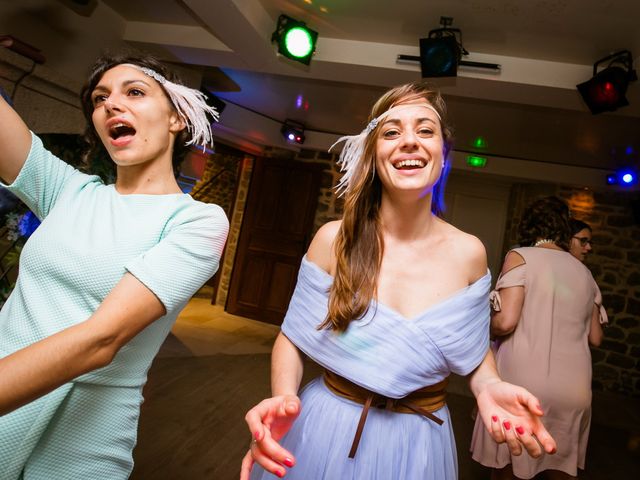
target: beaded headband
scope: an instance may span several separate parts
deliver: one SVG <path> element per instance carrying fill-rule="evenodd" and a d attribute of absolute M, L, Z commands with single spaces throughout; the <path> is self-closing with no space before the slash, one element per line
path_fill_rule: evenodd
<path fill-rule="evenodd" d="M 191 138 L 185 145 L 192 145 L 197 144 L 201 145 L 204 151 L 207 144 L 213 145 L 213 137 L 210 123 L 207 114 L 211 115 L 215 121 L 219 121 L 219 114 L 215 108 L 206 103 L 206 96 L 201 92 L 195 89 L 182 85 L 177 84 L 167 79 L 157 72 L 149 68 L 127 63 L 122 65 L 135 68 L 141 71 L 158 82 L 163 88 L 168 95 L 174 107 L 186 125 Z"/>
<path fill-rule="evenodd" d="M 329 148 L 329 153 L 338 143 L 345 142 L 337 163 L 340 168 L 340 172 L 344 172 L 340 180 L 335 188 L 339 197 L 351 188 L 351 182 L 355 172 L 363 160 L 366 140 L 370 133 L 375 130 L 378 124 L 388 116 L 402 109 L 420 107 L 428 109 L 434 112 L 441 123 L 442 120 L 440 115 L 434 107 L 426 103 L 413 103 L 411 104 L 403 104 L 395 106 L 384 112 L 377 117 L 372 119 L 361 133 L 357 135 L 344 136 L 340 138 Z"/>

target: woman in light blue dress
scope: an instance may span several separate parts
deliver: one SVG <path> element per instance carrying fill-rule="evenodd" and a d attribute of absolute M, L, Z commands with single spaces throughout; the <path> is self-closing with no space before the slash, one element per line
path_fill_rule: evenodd
<path fill-rule="evenodd" d="M 7 188 L 20 197 L 42 222 L 23 248 L 17 285 L 0 313 L 0 480 L 96 479 L 125 480 L 133 469 L 132 451 L 135 444 L 142 391 L 150 364 L 181 309 L 197 289 L 216 272 L 229 225 L 221 207 L 200 203 L 180 191 L 173 172 L 185 151 L 185 142 L 206 143 L 211 141 L 207 109 L 197 93 L 171 81 L 171 75 L 160 63 L 148 57 L 104 57 L 95 66 L 83 95 L 83 108 L 91 123 L 88 132 L 94 146 L 107 152 L 118 170 L 115 184 L 105 185 L 98 177 L 81 173 L 50 153 L 4 100 L 0 99 L 0 177 Z"/>
<path fill-rule="evenodd" d="M 442 97 L 427 85 L 418 82 L 390 90 L 373 107 L 370 122 L 361 134 L 340 139 L 346 142 L 339 159 L 344 175 L 337 189 L 345 196 L 344 219 L 323 225 L 312 242 L 300 268 L 298 282 L 272 356 L 272 396 L 247 412 L 246 420 L 253 437 L 242 467 L 241 478 L 254 480 L 281 477 L 309 480 L 457 479 L 455 444 L 446 402 L 446 379 L 451 372 L 468 376 L 486 427 L 497 442 L 506 442 L 515 455 L 525 450 L 534 457 L 554 450 L 555 444 L 541 423 L 538 401 L 525 389 L 500 381 L 489 346 L 489 276 L 483 244 L 476 238 L 460 231 L 439 218 L 451 134 Z M 305 354 L 325 368 L 324 375 L 308 384 L 297 397 Z"/>

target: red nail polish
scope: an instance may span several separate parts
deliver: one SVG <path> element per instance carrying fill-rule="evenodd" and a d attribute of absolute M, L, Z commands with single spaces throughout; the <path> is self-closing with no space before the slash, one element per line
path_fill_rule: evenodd
<path fill-rule="evenodd" d="M 288 467 L 293 467 L 293 460 L 289 458 L 285 458 L 283 461 L 284 464 Z"/>
<path fill-rule="evenodd" d="M 508 421 L 504 421 L 503 423 L 504 427 L 506 430 L 510 430 L 511 426 L 510 422 Z"/>
<path fill-rule="evenodd" d="M 519 426 L 515 428 L 516 432 L 520 435 L 523 435 L 525 431 L 523 427 L 521 426 Z"/>
<path fill-rule="evenodd" d="M 280 478 L 283 478 L 285 474 L 285 471 L 283 470 L 278 470 L 274 473 Z"/>
<path fill-rule="evenodd" d="M 260 440 L 259 435 L 260 437 L 260 432 L 256 431 L 255 433 L 254 431 L 254 437 L 256 440 Z"/>
<path fill-rule="evenodd" d="M 551 452 L 549 453 L 554 454 L 555 454 L 557 450 L 555 447 L 551 450 Z"/>
<path fill-rule="evenodd" d="M 491 417 L 491 418 L 493 422 L 497 422 L 498 421 L 498 417 L 494 415 L 494 416 Z"/>

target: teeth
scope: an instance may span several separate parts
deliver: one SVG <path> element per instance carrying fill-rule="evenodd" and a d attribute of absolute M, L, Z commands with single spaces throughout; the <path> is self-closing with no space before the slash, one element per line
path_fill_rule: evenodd
<path fill-rule="evenodd" d="M 409 160 L 404 160 L 396 163 L 395 166 L 396 168 L 409 167 L 423 167 L 425 166 L 425 162 L 421 160 L 415 159 L 411 159 Z"/>

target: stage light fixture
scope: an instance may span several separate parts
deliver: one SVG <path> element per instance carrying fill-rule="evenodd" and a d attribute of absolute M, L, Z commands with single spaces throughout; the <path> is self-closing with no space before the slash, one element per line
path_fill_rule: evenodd
<path fill-rule="evenodd" d="M 623 168 L 612 174 L 607 175 L 606 182 L 609 185 L 619 185 L 625 187 L 633 186 L 638 183 L 638 173 L 632 168 Z"/>
<path fill-rule="evenodd" d="M 281 132 L 284 138 L 288 143 L 297 144 L 302 145 L 305 140 L 304 127 L 301 123 L 290 120 L 285 120 L 285 121 L 281 128 Z"/>
<path fill-rule="evenodd" d="M 485 167 L 487 163 L 487 159 L 485 157 L 474 155 L 468 155 L 466 161 L 467 165 L 474 168 L 483 168 Z"/>
<path fill-rule="evenodd" d="M 278 47 L 278 53 L 288 58 L 304 64 L 308 66 L 315 50 L 318 34 L 317 32 L 307 27 L 305 23 L 284 15 L 279 16 L 276 29 L 272 35 L 271 41 L 277 43 Z"/>
<path fill-rule="evenodd" d="M 226 108 L 226 103 L 221 99 L 210 91 L 205 87 L 201 87 L 200 92 L 204 94 L 206 101 L 207 105 L 214 107 L 220 116 L 221 118 L 223 110 Z"/>
<path fill-rule="evenodd" d="M 578 90 L 593 115 L 605 112 L 614 111 L 621 107 L 630 105 L 625 95 L 629 82 L 636 81 L 638 77 L 633 67 L 631 51 L 624 50 L 610 55 L 599 60 L 593 65 L 593 78 L 576 86 Z M 599 71 L 597 67 L 608 62 L 606 67 Z"/>
<path fill-rule="evenodd" d="M 462 45 L 461 34 L 460 29 L 455 28 L 451 28 L 453 21 L 453 17 L 440 17 L 441 28 L 430 30 L 428 38 L 420 38 L 420 61 L 422 76 L 423 78 L 434 77 L 453 77 L 457 76 L 457 68 L 462 56 L 469 54 Z"/>

